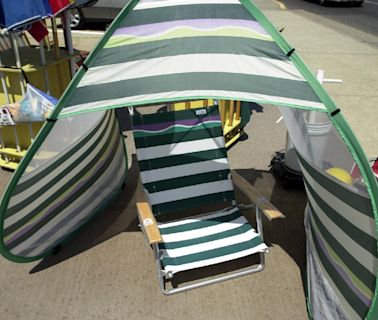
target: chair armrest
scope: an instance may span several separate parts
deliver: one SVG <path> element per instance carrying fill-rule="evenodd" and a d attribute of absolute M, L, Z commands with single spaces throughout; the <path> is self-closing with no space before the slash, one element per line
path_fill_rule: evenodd
<path fill-rule="evenodd" d="M 137 189 L 137 199 L 136 204 L 138 213 L 138 217 L 143 231 L 146 236 L 148 241 L 150 245 L 159 243 L 163 242 L 160 232 L 158 228 L 156 220 L 152 212 L 144 191 L 142 187 L 141 183 L 139 183 Z"/>
<path fill-rule="evenodd" d="M 251 202 L 256 204 L 269 220 L 280 218 L 285 218 L 284 214 L 278 210 L 275 206 L 254 188 L 250 183 L 232 169 L 232 178 L 233 182 L 237 187 Z"/>

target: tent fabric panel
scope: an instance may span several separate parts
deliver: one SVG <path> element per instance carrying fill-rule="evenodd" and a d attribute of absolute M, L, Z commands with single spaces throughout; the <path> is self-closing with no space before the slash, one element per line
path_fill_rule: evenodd
<path fill-rule="evenodd" d="M 16 195 L 18 203 L 11 198 L 9 208 L 5 215 L 3 234 L 5 248 L 13 255 L 23 257 L 32 257 L 42 255 L 55 247 L 92 217 L 94 213 L 118 191 L 125 180 L 126 170 L 126 164 L 123 143 L 118 124 L 114 111 L 106 111 L 93 128 L 97 128 L 100 123 L 102 128 L 92 140 L 93 130 L 89 130 L 86 136 L 70 146 L 70 150 L 75 150 L 78 143 L 81 147 L 82 153 L 77 152 L 68 157 L 57 157 L 50 160 L 47 167 L 52 166 L 58 168 L 50 172 L 42 169 L 38 174 L 42 182 L 25 189 Z M 49 180 L 42 177 L 42 173 L 49 175 Z M 70 154 L 69 149 L 65 154 Z M 56 160 L 59 164 L 55 165 Z"/>
<path fill-rule="evenodd" d="M 324 270 L 332 280 L 330 285 L 337 296 L 342 295 L 342 300 L 346 301 L 349 305 L 347 309 L 351 308 L 362 318 L 367 314 L 374 294 L 375 288 L 377 265 L 376 240 L 376 234 L 373 229 L 371 233 L 366 233 L 365 231 L 358 228 L 351 222 L 344 218 L 344 211 L 338 211 L 338 202 L 326 203 L 326 199 L 322 196 L 327 190 L 322 184 L 323 180 L 316 180 L 317 176 L 305 169 L 311 166 L 303 157 L 300 157 L 301 168 L 304 175 L 306 190 L 309 201 L 309 216 L 310 228 L 313 235 L 314 244 L 314 249 L 319 258 L 319 262 Z M 339 198 L 339 202 L 343 202 L 343 198 Z M 354 217 L 357 221 L 358 216 Z"/>
<path fill-rule="evenodd" d="M 305 217 L 304 221 L 306 233 L 306 245 L 307 273 L 306 272 L 307 283 L 308 307 L 311 320 L 312 319 L 334 319 L 347 320 L 351 318 L 356 319 L 360 318 L 354 310 L 344 298 L 333 281 L 320 262 L 320 258 L 316 251 L 309 219 L 310 215 L 310 209 L 308 205 L 305 210 Z"/>
<path fill-rule="evenodd" d="M 119 27 L 130 27 L 147 25 L 170 21 L 201 19 L 241 19 L 255 21 L 254 17 L 245 10 L 240 5 L 239 1 L 233 1 L 229 3 L 225 3 L 222 1 L 216 1 L 205 3 L 187 2 L 186 4 L 165 6 L 161 0 L 155 8 L 143 8 L 144 5 L 142 1 L 131 11 L 127 18 L 119 22 Z"/>
<path fill-rule="evenodd" d="M 135 7 L 127 17 L 116 21 L 112 28 L 112 34 L 107 34 L 100 49 L 86 64 L 88 69 L 78 83 L 75 94 L 65 99 L 60 116 L 129 105 L 138 105 L 156 102 L 189 99 L 198 97 L 239 98 L 240 100 L 253 101 L 325 110 L 325 107 L 294 65 L 266 31 L 240 3 L 225 4 L 221 1 L 203 4 L 178 2 L 178 5 L 167 5 L 163 0 L 152 9 L 143 9 L 143 3 Z M 159 17 L 158 21 L 149 16 L 153 9 L 153 17 Z M 140 16 L 141 19 L 132 20 L 133 15 Z M 238 52 L 231 44 L 237 44 Z M 142 17 L 147 16 L 145 23 Z M 131 21 L 129 25 L 122 24 Z M 209 45 L 214 43 L 214 49 Z"/>

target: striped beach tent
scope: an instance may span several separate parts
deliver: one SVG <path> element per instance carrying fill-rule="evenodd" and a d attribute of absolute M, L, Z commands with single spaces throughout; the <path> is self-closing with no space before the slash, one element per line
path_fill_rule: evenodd
<path fill-rule="evenodd" d="M 0 251 L 8 259 L 19 262 L 33 261 L 47 256 L 111 203 L 126 182 L 127 164 L 123 138 L 114 109 L 204 99 L 249 101 L 279 108 L 299 157 L 299 163 L 303 171 L 308 201 L 305 225 L 307 237 L 307 272 L 308 310 L 314 319 L 378 319 L 377 267 L 378 185 L 365 154 L 341 112 L 294 49 L 250 0 L 174 0 L 142 1 L 132 0 L 120 13 L 77 73 L 26 154 L 4 193 L 0 207 Z"/>

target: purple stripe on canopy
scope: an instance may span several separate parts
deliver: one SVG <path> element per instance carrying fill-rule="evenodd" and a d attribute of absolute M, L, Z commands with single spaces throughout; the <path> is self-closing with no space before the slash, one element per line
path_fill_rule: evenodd
<path fill-rule="evenodd" d="M 174 125 L 180 125 L 193 126 L 201 123 L 205 123 L 209 121 L 220 121 L 220 117 L 218 116 L 208 116 L 210 117 L 194 119 L 189 119 L 174 121 L 170 121 L 162 123 L 143 125 L 136 125 L 134 126 L 134 130 L 156 131 L 163 130 L 168 128 Z"/>
<path fill-rule="evenodd" d="M 223 27 L 241 27 L 249 29 L 261 34 L 267 35 L 267 33 L 261 26 L 257 21 L 246 20 L 236 19 L 189 19 L 185 20 L 177 20 L 173 21 L 150 24 L 128 27 L 120 28 L 115 31 L 113 35 L 147 36 L 155 35 L 163 33 L 173 28 L 178 27 L 188 27 L 197 28 L 202 30 L 206 30 L 218 28 Z"/>
<path fill-rule="evenodd" d="M 352 281 L 347 273 L 341 266 L 334 262 L 333 258 L 330 255 L 328 251 L 324 242 L 317 233 L 313 230 L 312 223 L 310 223 L 311 228 L 311 232 L 313 236 L 319 244 L 322 250 L 322 254 L 326 256 L 326 257 L 342 278 L 345 282 L 359 298 L 365 305 L 369 307 L 371 304 L 371 299 L 365 296 L 356 286 Z"/>

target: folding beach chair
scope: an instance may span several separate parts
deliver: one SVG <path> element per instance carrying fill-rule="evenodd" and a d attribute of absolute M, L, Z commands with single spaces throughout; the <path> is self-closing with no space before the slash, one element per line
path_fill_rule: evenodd
<path fill-rule="evenodd" d="M 136 113 L 132 116 L 134 138 L 142 186 L 138 192 L 137 206 L 141 227 L 154 251 L 161 289 L 166 294 L 171 294 L 261 271 L 264 266 L 264 256 L 268 248 L 263 239 L 261 216 L 259 206 L 255 206 L 256 210 L 257 232 L 247 221 L 236 204 L 218 107 L 141 115 Z M 196 283 L 166 290 L 165 282 L 177 273 L 241 258 L 253 254 L 260 254 L 260 264 L 228 274 L 219 276 Z M 218 211 L 192 216 L 184 216 L 183 212 L 207 205 L 219 205 L 223 207 Z M 259 196 L 260 204 L 269 211 L 272 207 L 268 206 L 266 200 Z M 252 187 L 238 175 L 236 180 L 252 189 Z M 274 207 L 270 217 L 282 215 Z M 257 199 L 256 194 L 249 193 L 250 198 Z"/>

